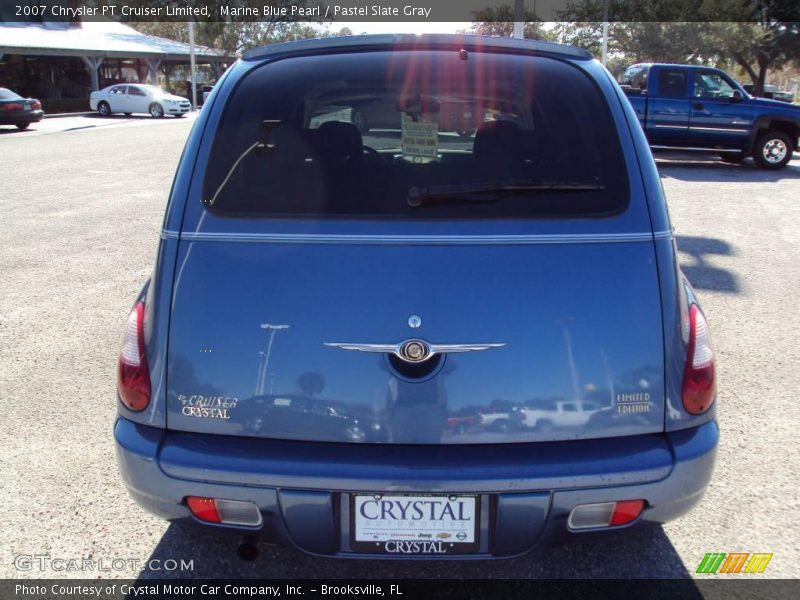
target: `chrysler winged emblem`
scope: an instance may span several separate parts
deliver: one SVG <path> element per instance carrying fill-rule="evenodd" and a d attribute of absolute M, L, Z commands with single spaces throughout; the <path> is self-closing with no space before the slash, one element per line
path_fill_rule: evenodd
<path fill-rule="evenodd" d="M 355 351 L 377 353 L 390 353 L 402 360 L 409 363 L 420 363 L 438 354 L 460 353 L 486 350 L 505 346 L 505 343 L 457 344 L 431 344 L 419 339 L 412 339 L 396 344 L 338 343 L 325 343 L 326 346 Z"/>

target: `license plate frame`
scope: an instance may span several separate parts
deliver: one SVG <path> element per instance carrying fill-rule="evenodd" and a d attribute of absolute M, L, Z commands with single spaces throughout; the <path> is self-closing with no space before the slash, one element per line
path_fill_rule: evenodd
<path fill-rule="evenodd" d="M 480 536 L 481 498 L 479 494 L 405 493 L 350 493 L 349 498 L 349 539 L 351 551 L 359 553 L 438 556 L 452 554 L 477 554 L 480 550 Z M 446 526 L 435 519 L 412 520 L 408 519 L 389 519 L 390 524 L 379 527 L 383 531 L 372 530 L 373 539 L 364 539 L 370 533 L 357 513 L 361 505 L 360 499 L 367 501 L 387 501 L 422 502 L 422 510 L 430 510 L 430 502 L 446 500 L 450 508 L 449 514 L 467 517 L 471 513 L 471 527 Z M 394 537 L 390 532 L 401 530 L 396 525 L 404 521 L 418 524 L 411 527 L 403 527 L 403 537 Z M 368 512 L 374 513 L 377 507 L 373 505 Z M 463 504 L 464 508 L 460 515 L 458 506 Z M 442 505 L 440 512 L 447 512 Z M 464 537 L 465 541 L 458 540 L 459 536 Z M 420 525 L 423 520 L 427 526 Z"/>

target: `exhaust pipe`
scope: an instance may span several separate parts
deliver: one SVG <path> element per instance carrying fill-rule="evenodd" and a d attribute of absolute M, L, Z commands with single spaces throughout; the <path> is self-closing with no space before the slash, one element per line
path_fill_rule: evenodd
<path fill-rule="evenodd" d="M 260 541 L 258 537 L 254 536 L 244 536 L 240 541 L 237 547 L 237 556 L 243 561 L 249 562 L 253 561 L 258 557 Z"/>

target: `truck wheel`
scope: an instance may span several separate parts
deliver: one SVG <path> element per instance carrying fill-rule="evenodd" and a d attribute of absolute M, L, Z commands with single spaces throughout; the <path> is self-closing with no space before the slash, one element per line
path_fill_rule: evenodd
<path fill-rule="evenodd" d="M 793 151 L 794 150 L 792 140 L 785 132 L 770 130 L 760 135 L 757 140 L 753 152 L 753 157 L 757 165 L 762 168 L 769 169 L 779 169 L 783 167 L 791 160 Z"/>
<path fill-rule="evenodd" d="M 724 153 L 720 154 L 720 159 L 724 162 L 732 164 L 739 164 L 745 160 L 748 155 L 744 152 L 736 153 L 730 152 L 732 153 Z"/>

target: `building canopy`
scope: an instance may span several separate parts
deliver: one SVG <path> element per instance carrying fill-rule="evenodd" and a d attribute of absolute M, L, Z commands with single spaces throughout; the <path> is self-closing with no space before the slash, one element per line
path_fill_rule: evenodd
<path fill-rule="evenodd" d="M 190 48 L 187 44 L 142 33 L 123 23 L 109 21 L 105 22 L 90 22 L 0 23 L 0 54 L 18 54 L 48 56 L 69 56 L 135 58 L 147 58 L 161 60 L 176 60 L 185 61 L 189 59 Z M 199 63 L 220 62 L 230 62 L 236 58 L 228 55 L 223 51 L 195 45 L 195 57 Z"/>
<path fill-rule="evenodd" d="M 172 67 L 190 62 L 190 45 L 140 32 L 125 24 L 113 21 L 97 22 L 79 22 L 53 21 L 18 23 L 0 21 L 0 86 L 15 87 L 17 92 L 51 100 L 47 107 L 56 105 L 51 101 L 86 98 L 89 91 L 108 85 L 126 81 L 157 83 L 159 69 L 168 80 Z M 217 77 L 224 71 L 224 67 L 237 58 L 217 49 L 194 45 L 195 63 L 210 65 Z"/>

